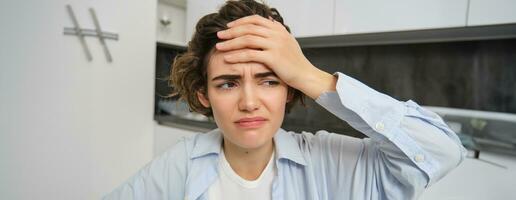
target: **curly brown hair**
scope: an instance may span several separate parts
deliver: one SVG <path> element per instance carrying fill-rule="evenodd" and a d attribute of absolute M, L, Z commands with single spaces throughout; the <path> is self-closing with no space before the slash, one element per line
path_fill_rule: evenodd
<path fill-rule="evenodd" d="M 237 19 L 247 16 L 254 15 L 259 15 L 266 18 L 271 17 L 282 24 L 290 34 L 290 28 L 284 24 L 283 19 L 277 10 L 266 5 L 252 0 L 239 0 L 237 1 L 228 1 L 221 7 L 217 13 L 208 14 L 199 20 L 191 40 L 188 44 L 188 48 L 186 52 L 176 57 L 173 63 L 170 75 L 171 84 L 174 88 L 174 93 L 187 102 L 191 110 L 202 114 L 209 117 L 213 116 L 211 108 L 207 108 L 202 105 L 197 96 L 197 92 L 201 92 L 207 96 L 207 65 L 214 45 L 222 40 L 217 37 L 217 32 L 228 28 L 226 24 Z M 299 99 L 304 106 L 304 94 L 299 90 L 289 87 L 289 95 L 292 99 L 285 105 L 287 114 Z"/>

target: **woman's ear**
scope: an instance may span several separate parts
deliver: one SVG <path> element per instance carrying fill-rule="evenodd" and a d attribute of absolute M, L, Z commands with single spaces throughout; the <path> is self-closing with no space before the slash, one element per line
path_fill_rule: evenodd
<path fill-rule="evenodd" d="M 197 95 L 198 99 L 203 106 L 207 108 L 211 107 L 210 106 L 210 104 L 209 100 L 203 92 L 199 91 L 197 91 Z"/>
<path fill-rule="evenodd" d="M 292 101 L 294 97 L 295 90 L 294 90 L 290 88 L 288 90 L 287 96 L 287 100 L 286 102 L 288 103 Z"/>

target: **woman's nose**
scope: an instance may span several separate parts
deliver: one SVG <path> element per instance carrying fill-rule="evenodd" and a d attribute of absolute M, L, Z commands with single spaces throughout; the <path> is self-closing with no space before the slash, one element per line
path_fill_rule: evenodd
<path fill-rule="evenodd" d="M 239 109 L 242 111 L 250 112 L 258 109 L 260 105 L 260 103 L 257 96 L 257 91 L 254 87 L 254 86 L 249 85 L 245 85 L 242 89 L 241 91 L 239 105 Z"/>

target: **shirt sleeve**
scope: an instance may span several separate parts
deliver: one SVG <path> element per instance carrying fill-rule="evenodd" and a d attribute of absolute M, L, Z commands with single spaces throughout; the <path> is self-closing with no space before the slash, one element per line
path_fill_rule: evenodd
<path fill-rule="evenodd" d="M 186 179 L 185 175 L 187 168 L 186 164 L 187 155 L 185 138 L 182 138 L 178 143 L 161 155 L 149 163 L 141 169 L 134 175 L 111 192 L 102 197 L 102 200 L 141 200 L 154 199 L 158 200 L 165 199 L 183 199 L 184 193 L 184 183 Z"/>
<path fill-rule="evenodd" d="M 340 160 L 349 159 L 350 153 L 335 152 L 339 150 L 351 149 L 355 145 L 357 169 L 353 170 L 363 176 L 358 178 L 375 180 L 364 180 L 366 184 L 373 184 L 380 190 L 378 195 L 389 197 L 393 199 L 406 199 L 405 195 L 417 197 L 425 188 L 430 186 L 460 164 L 467 154 L 458 137 L 443 121 L 438 115 L 422 107 L 410 100 L 405 102 L 399 101 L 387 95 L 378 92 L 357 80 L 337 72 L 338 79 L 335 92 L 324 92 L 315 101 L 333 114 L 343 120 L 356 129 L 369 137 L 363 140 L 351 139 L 342 135 L 323 133 L 319 138 L 330 139 L 325 146 L 330 154 L 334 152 L 332 163 L 344 163 Z"/>

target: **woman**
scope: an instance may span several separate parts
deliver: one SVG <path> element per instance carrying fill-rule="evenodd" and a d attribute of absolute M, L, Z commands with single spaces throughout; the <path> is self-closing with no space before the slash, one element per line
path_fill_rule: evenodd
<path fill-rule="evenodd" d="M 458 138 L 437 115 L 419 106 L 412 101 L 402 102 L 377 92 L 358 81 L 341 73 L 329 74 L 313 66 L 304 56 L 296 40 L 289 34 L 289 30 L 276 10 L 251 0 L 229 1 L 216 13 L 205 16 L 198 22 L 195 33 L 186 53 L 175 60 L 172 73 L 173 84 L 179 95 L 188 102 L 191 109 L 214 119 L 219 129 L 182 140 L 164 154 L 153 161 L 104 199 L 302 199 L 415 199 L 427 188 L 445 175 L 462 161 L 465 151 Z M 362 139 L 321 131 L 314 134 L 288 132 L 280 128 L 286 111 L 298 100 L 303 98 L 301 92 L 370 138 Z"/>

